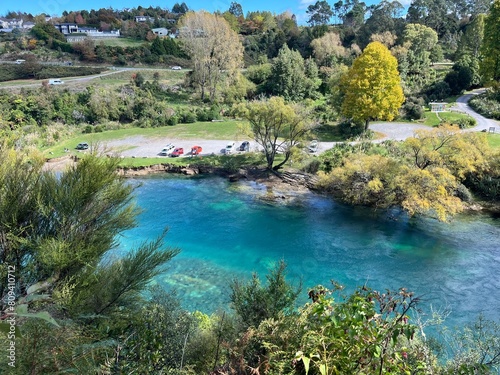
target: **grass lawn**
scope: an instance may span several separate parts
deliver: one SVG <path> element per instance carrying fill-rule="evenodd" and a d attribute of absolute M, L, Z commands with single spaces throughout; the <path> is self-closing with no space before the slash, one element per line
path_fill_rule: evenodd
<path fill-rule="evenodd" d="M 438 126 L 442 121 L 446 121 L 452 123 L 456 123 L 459 119 L 466 118 L 470 118 L 470 116 L 461 113 L 453 112 L 443 112 L 439 113 L 439 117 L 435 112 L 426 111 L 424 115 L 425 115 L 425 119 L 424 124 L 430 126 Z"/>
<path fill-rule="evenodd" d="M 490 146 L 495 149 L 500 149 L 500 134 L 493 134 L 489 133 L 488 135 L 487 133 L 487 139 Z"/>
<path fill-rule="evenodd" d="M 344 141 L 346 139 L 340 133 L 338 125 L 328 124 L 324 124 L 313 130 L 314 137 L 319 141 L 328 142 Z"/>
<path fill-rule="evenodd" d="M 168 69 L 153 68 L 149 69 L 144 69 L 130 70 L 104 76 L 101 77 L 92 81 L 92 84 L 97 86 L 112 87 L 110 86 L 117 87 L 130 83 L 132 79 L 132 75 L 139 73 L 143 76 L 146 81 L 152 82 L 154 79 L 154 74 L 157 73 L 159 74 L 158 80 L 160 84 L 169 85 L 167 86 L 179 85 L 183 83 L 187 71 L 173 71 Z"/>
<path fill-rule="evenodd" d="M 106 46 L 132 47 L 139 47 L 141 46 L 146 42 L 144 41 L 131 38 L 124 38 L 121 37 L 117 38 L 112 38 L 94 41 L 96 45 L 100 45 L 102 44 Z"/>

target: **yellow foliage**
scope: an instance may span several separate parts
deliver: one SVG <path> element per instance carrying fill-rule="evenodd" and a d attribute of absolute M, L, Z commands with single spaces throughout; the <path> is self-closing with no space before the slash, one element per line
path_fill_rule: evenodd
<path fill-rule="evenodd" d="M 414 137 L 408 138 L 405 142 L 411 163 L 421 170 L 433 166 L 447 167 L 458 179 L 464 179 L 467 173 L 472 172 L 485 165 L 487 159 L 486 156 L 490 153 L 488 144 L 484 134 L 461 133 L 458 127 L 449 125 L 445 125 L 434 129 L 416 131 Z"/>
<path fill-rule="evenodd" d="M 463 202 L 453 194 L 457 184 L 455 177 L 446 169 L 437 167 L 424 170 L 404 167 L 394 181 L 394 187 L 400 197 L 402 207 L 412 216 L 416 214 L 429 214 L 436 217 L 442 221 L 446 221 L 451 216 L 463 210 Z"/>
<path fill-rule="evenodd" d="M 341 111 L 344 116 L 358 121 L 365 122 L 374 119 L 386 120 L 391 121 L 398 115 L 398 111 L 404 101 L 404 97 L 399 74 L 397 60 L 383 44 L 379 42 L 372 42 L 367 46 L 363 52 L 354 62 L 350 70 L 343 77 L 341 81 L 341 89 L 345 96 L 342 104 Z"/>

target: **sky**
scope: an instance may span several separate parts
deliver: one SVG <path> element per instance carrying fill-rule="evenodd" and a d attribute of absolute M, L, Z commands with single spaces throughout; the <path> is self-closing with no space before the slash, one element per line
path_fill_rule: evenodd
<path fill-rule="evenodd" d="M 134 8 L 141 6 L 146 8 L 151 6 L 171 9 L 176 2 L 182 3 L 184 1 L 190 10 L 199 10 L 203 9 L 212 12 L 217 10 L 224 11 L 228 10 L 230 5 L 233 0 L 171 0 L 167 1 L 149 0 L 24 0 L 20 1 L 10 0 L 0 0 L 0 15 L 3 16 L 9 11 L 19 11 L 35 15 L 43 13 L 51 15 L 59 16 L 65 11 L 87 10 L 105 8 L 111 7 L 115 9 Z M 277 14 L 289 11 L 296 15 L 299 24 L 304 24 L 308 18 L 306 11 L 308 5 L 315 3 L 316 0 L 236 0 L 242 7 L 245 15 L 248 11 L 270 11 Z M 380 2 L 377 0 L 364 0 L 367 5 Z M 399 1 L 404 5 L 408 5 L 410 0 Z M 337 1 L 329 0 L 331 6 Z"/>

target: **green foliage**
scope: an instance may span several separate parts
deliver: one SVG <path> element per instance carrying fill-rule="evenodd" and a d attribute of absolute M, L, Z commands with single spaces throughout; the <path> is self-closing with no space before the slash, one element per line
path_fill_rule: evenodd
<path fill-rule="evenodd" d="M 263 83 L 267 81 L 267 80 L 271 75 L 272 64 L 268 63 L 264 63 L 266 64 L 253 65 L 247 68 L 247 70 L 245 73 L 246 76 L 249 80 L 258 85 Z"/>
<path fill-rule="evenodd" d="M 280 313 L 290 314 L 293 310 L 295 302 L 301 290 L 301 285 L 295 288 L 286 281 L 286 264 L 281 260 L 270 272 L 266 277 L 267 281 L 267 285 L 263 286 L 257 274 L 253 274 L 251 281 L 246 283 L 242 282 L 235 278 L 230 285 L 231 289 L 231 300 L 232 306 L 241 321 L 244 328 L 253 327 L 258 327 L 261 322 L 267 319 L 273 319 L 278 317 Z"/>
<path fill-rule="evenodd" d="M 480 65 L 482 75 L 485 81 L 498 81 L 500 78 L 500 42 L 498 37 L 500 29 L 500 0 L 494 0 L 491 5 L 489 14 L 487 16 L 484 23 L 484 37 L 481 49 L 482 57 Z"/>
<path fill-rule="evenodd" d="M 407 98 L 404 104 L 402 108 L 404 115 L 404 117 L 410 120 L 418 120 L 424 118 L 424 107 L 423 109 L 424 101 L 422 98 L 411 97 Z"/>
<path fill-rule="evenodd" d="M 197 325 L 193 316 L 181 308 L 175 295 L 168 294 L 159 288 L 155 288 L 152 292 L 151 298 L 133 315 L 129 325 L 122 335 L 123 341 L 119 348 L 119 354 L 113 368 L 119 372 L 156 373 L 175 370 L 181 370 L 187 360 L 191 362 L 191 358 L 184 358 L 188 340 L 194 334 Z"/>
<path fill-rule="evenodd" d="M 319 86 L 319 82 L 315 81 L 317 77 L 309 77 L 306 73 L 305 63 L 304 60 L 298 51 L 292 50 L 285 44 L 280 50 L 272 65 L 271 72 L 269 79 L 268 85 L 270 92 L 274 95 L 281 96 L 288 101 L 296 101 L 313 96 L 315 91 Z"/>
<path fill-rule="evenodd" d="M 238 106 L 236 112 L 249 121 L 251 130 L 253 136 L 257 143 L 264 147 L 264 152 L 266 157 L 268 169 L 278 170 L 282 166 L 289 160 L 294 148 L 309 132 L 313 127 L 308 112 L 303 106 L 286 104 L 282 97 L 273 97 L 268 100 L 255 101 L 247 104 Z M 283 161 L 274 166 L 275 159 L 278 152 L 283 153 L 285 157 Z"/>
<path fill-rule="evenodd" d="M 490 91 L 472 98 L 468 103 L 473 109 L 487 118 L 500 119 L 500 104 L 498 90 Z"/>
<path fill-rule="evenodd" d="M 100 74 L 104 70 L 103 68 L 87 67 L 54 66 L 44 65 L 39 68 L 34 75 L 34 78 L 39 79 L 46 79 L 56 77 L 65 77 L 80 76 Z M 30 72 L 26 71 L 23 67 L 18 65 L 4 64 L 0 70 L 0 82 L 12 80 L 33 78 Z"/>
<path fill-rule="evenodd" d="M 449 359 L 445 368 L 444 374 L 496 374 L 500 369 L 500 326 L 496 322 L 486 320 L 483 316 L 479 316 L 476 322 L 469 324 L 462 328 L 454 332 L 445 331 L 444 334 L 449 344 L 448 349 L 449 353 L 448 355 Z"/>
<path fill-rule="evenodd" d="M 460 134 L 457 127 L 445 126 L 433 130 L 416 132 L 415 136 L 406 140 L 402 145 L 388 143 L 378 146 L 371 144 L 364 146 L 348 146 L 336 147 L 320 156 L 321 166 L 319 186 L 349 203 L 383 207 L 400 206 L 411 215 L 425 214 L 445 220 L 464 209 L 460 197 L 467 198 L 467 194 L 460 194 L 459 182 L 465 180 L 469 174 L 480 175 L 482 170 L 486 171 L 489 161 L 494 160 L 489 153 L 485 138 L 475 134 Z"/>
<path fill-rule="evenodd" d="M 330 374 L 348 373 L 373 374 L 402 374 L 410 370 L 407 360 L 409 349 L 405 346 L 413 340 L 417 327 L 409 323 L 408 313 L 416 306 L 418 299 L 404 289 L 394 292 L 388 291 L 384 293 L 373 291 L 366 287 L 357 288 L 355 292 L 347 296 L 341 295 L 336 302 L 331 296 L 332 292 L 338 291 L 342 288 L 336 284 L 333 291 L 319 285 L 308 292 L 312 302 L 301 308 L 298 316 L 281 316 L 277 319 L 264 321 L 259 327 L 258 334 L 267 350 L 264 360 L 271 366 L 271 373 Z M 420 358 L 417 365 L 423 365 L 424 361 Z"/>

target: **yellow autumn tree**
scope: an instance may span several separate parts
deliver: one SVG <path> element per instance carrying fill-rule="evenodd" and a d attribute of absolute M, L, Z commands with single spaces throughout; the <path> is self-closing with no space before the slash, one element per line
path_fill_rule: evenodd
<path fill-rule="evenodd" d="M 351 68 L 341 79 L 340 88 L 344 96 L 341 108 L 341 114 L 347 118 L 364 123 L 366 131 L 370 120 L 384 120 L 391 121 L 398 115 L 398 111 L 404 101 L 404 97 L 399 74 L 397 60 L 381 42 L 373 42 L 368 45 L 360 56 L 354 62 Z"/>

